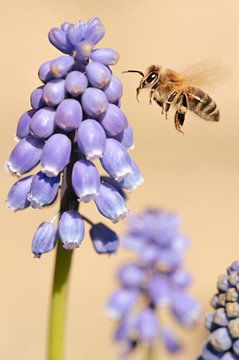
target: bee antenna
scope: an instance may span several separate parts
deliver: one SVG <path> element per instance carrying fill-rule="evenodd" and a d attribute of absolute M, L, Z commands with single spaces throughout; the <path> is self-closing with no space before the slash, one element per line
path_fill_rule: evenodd
<path fill-rule="evenodd" d="M 130 73 L 128 72 L 136 73 L 140 74 L 143 78 L 144 77 L 144 73 L 140 71 L 136 70 L 129 70 L 121 72 L 124 73 Z"/>

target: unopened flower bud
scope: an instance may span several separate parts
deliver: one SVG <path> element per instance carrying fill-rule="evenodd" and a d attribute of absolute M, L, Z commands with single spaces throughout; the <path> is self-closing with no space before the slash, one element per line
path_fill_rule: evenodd
<path fill-rule="evenodd" d="M 100 118 L 100 122 L 103 127 L 105 130 L 107 135 L 111 137 L 117 135 L 121 133 L 127 128 L 128 124 L 128 123 L 127 119 L 125 115 L 117 106 L 113 104 L 109 104 L 108 108 L 105 114 L 101 115 Z"/>
<path fill-rule="evenodd" d="M 56 111 L 55 120 L 56 125 L 60 128 L 68 132 L 77 129 L 81 123 L 83 114 L 82 113 L 82 109 L 80 104 L 77 100 L 73 99 L 64 99 L 58 107 Z"/>
<path fill-rule="evenodd" d="M 54 78 L 61 78 L 67 74 L 72 68 L 74 64 L 74 58 L 71 56 L 67 55 L 63 55 L 51 61 L 50 70 Z"/>
<path fill-rule="evenodd" d="M 65 91 L 65 80 L 61 79 L 54 79 L 46 83 L 43 89 L 43 98 L 46 105 L 54 107 L 58 105 L 64 100 L 66 92 Z"/>
<path fill-rule="evenodd" d="M 83 109 L 87 115 L 93 118 L 98 117 L 102 114 L 105 113 L 108 107 L 108 101 L 104 92 L 99 89 L 96 89 L 90 87 L 86 89 L 82 95 L 81 100 L 81 102 Z"/>
<path fill-rule="evenodd" d="M 91 58 L 92 60 L 103 64 L 106 65 L 114 65 L 118 62 L 119 56 L 118 52 L 110 48 L 99 48 L 101 49 L 96 49 L 92 51 Z"/>
<path fill-rule="evenodd" d="M 109 83 L 111 79 L 111 73 L 107 66 L 104 65 L 98 62 L 92 61 L 86 67 L 86 74 L 91 86 L 101 89 L 107 86 Z"/>
<path fill-rule="evenodd" d="M 68 40 L 66 33 L 62 30 L 57 28 L 52 28 L 48 34 L 49 41 L 51 42 L 53 46 L 54 46 L 58 49 L 64 53 L 68 54 L 72 53 L 73 49 L 73 48 L 69 41 Z"/>
<path fill-rule="evenodd" d="M 43 97 L 43 86 L 36 88 L 32 93 L 30 97 L 30 99 L 31 105 L 34 110 L 37 110 L 45 106 L 45 103 Z"/>
<path fill-rule="evenodd" d="M 18 122 L 16 133 L 17 137 L 21 139 L 24 138 L 29 135 L 30 123 L 33 116 L 35 112 L 34 110 L 30 110 L 24 113 L 23 113 Z"/>
<path fill-rule="evenodd" d="M 104 92 L 107 98 L 110 103 L 114 103 L 118 101 L 121 98 L 123 90 L 122 84 L 121 80 L 114 76 L 112 76 L 110 81 L 106 88 L 105 87 Z"/>
<path fill-rule="evenodd" d="M 71 96 L 76 97 L 77 97 L 85 91 L 87 87 L 88 83 L 88 81 L 86 77 L 82 72 L 78 71 L 71 71 L 67 76 L 65 80 L 65 86 L 66 90 Z"/>
<path fill-rule="evenodd" d="M 77 143 L 80 150 L 86 157 L 87 159 L 91 160 L 96 159 L 102 157 L 105 149 L 106 143 L 106 136 L 105 132 L 100 124 L 95 120 L 91 119 L 87 119 L 82 122 L 77 132 Z"/>
<path fill-rule="evenodd" d="M 33 116 L 30 122 L 30 130 L 31 134 L 37 138 L 43 139 L 47 138 L 53 134 L 55 128 L 55 124 L 54 120 L 55 116 L 55 112 L 52 108 L 44 107 L 46 108 L 39 109 Z"/>

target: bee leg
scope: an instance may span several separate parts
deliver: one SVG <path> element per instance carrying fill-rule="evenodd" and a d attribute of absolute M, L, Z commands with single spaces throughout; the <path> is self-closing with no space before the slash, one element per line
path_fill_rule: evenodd
<path fill-rule="evenodd" d="M 164 104 L 164 110 L 166 119 L 168 118 L 167 115 L 168 112 L 170 108 L 173 101 L 178 93 L 175 90 L 168 98 Z"/>
<path fill-rule="evenodd" d="M 183 133 L 184 132 L 180 129 L 183 125 L 185 118 L 186 113 L 188 109 L 188 99 L 186 93 L 182 92 L 184 93 L 181 93 L 177 100 L 176 104 L 177 106 L 177 110 L 175 114 L 175 120 L 174 118 L 175 123 L 175 127 L 178 131 Z"/>
<path fill-rule="evenodd" d="M 149 103 L 150 104 L 152 104 L 152 100 L 154 99 L 154 90 L 150 90 Z"/>
<path fill-rule="evenodd" d="M 177 110 L 175 114 L 174 121 L 176 130 L 184 134 L 184 133 L 181 129 L 181 128 L 183 125 L 185 118 L 185 114 L 180 113 L 178 110 Z"/>

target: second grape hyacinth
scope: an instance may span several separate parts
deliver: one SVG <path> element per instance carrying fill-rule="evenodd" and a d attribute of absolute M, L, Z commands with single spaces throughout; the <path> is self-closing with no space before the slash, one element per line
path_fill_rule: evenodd
<path fill-rule="evenodd" d="M 234 360 L 239 359 L 239 261 L 235 261 L 227 268 L 227 273 L 219 276 L 217 284 L 217 294 L 212 299 L 211 304 L 214 310 L 206 315 L 205 322 L 205 326 L 210 332 L 209 338 L 202 348 L 202 354 L 197 360 Z"/>
<path fill-rule="evenodd" d="M 25 112 L 19 119 L 16 134 L 19 141 L 11 153 L 7 165 L 10 171 L 21 177 L 10 189 L 7 199 L 8 206 L 15 211 L 24 209 L 30 206 L 39 209 L 55 202 L 60 186 L 62 190 L 60 216 L 58 229 L 54 222 L 58 215 L 50 221 L 43 222 L 37 230 L 33 239 L 32 250 L 37 257 L 53 249 L 59 236 L 64 248 L 73 249 L 79 246 L 84 237 L 84 221 L 88 221 L 91 226 L 90 234 L 95 250 L 99 253 L 112 253 L 118 249 L 118 238 L 115 232 L 102 223 L 95 224 L 78 212 L 79 203 L 93 201 L 101 214 L 115 223 L 124 217 L 127 212 L 124 189 L 133 190 L 143 181 L 138 167 L 129 156 L 128 151 L 134 144 L 132 129 L 125 115 L 120 108 L 120 99 L 122 95 L 122 83 L 112 72 L 110 66 L 117 63 L 119 56 L 117 52 L 110 48 L 94 48 L 106 33 L 99 18 L 92 18 L 87 23 L 80 21 L 75 24 L 65 22 L 58 28 L 53 28 L 49 33 L 49 42 L 64 54 L 52 60 L 47 61 L 40 66 L 38 74 L 43 84 L 32 92 L 30 97 L 31 109 Z M 34 169 L 40 163 L 41 169 L 34 175 L 22 176 Z M 98 159 L 105 173 L 101 177 L 95 163 Z"/>
<path fill-rule="evenodd" d="M 180 219 L 178 215 L 162 210 L 148 210 L 140 215 L 129 216 L 128 230 L 122 240 L 125 247 L 136 254 L 136 258 L 122 265 L 117 273 L 117 278 L 119 282 L 119 289 L 112 294 L 107 305 L 107 314 L 118 321 L 114 337 L 116 342 L 122 345 L 124 355 L 129 355 L 136 349 L 144 345 L 150 353 L 160 340 L 169 352 L 176 353 L 181 349 L 181 343 L 178 337 L 170 327 L 165 324 L 160 315 L 167 309 L 179 325 L 187 327 L 196 323 L 200 314 L 200 305 L 194 298 L 187 293 L 187 289 L 191 283 L 191 276 L 183 267 L 184 253 L 188 245 L 188 239 L 180 233 Z M 152 358 L 150 354 L 147 359 Z"/>

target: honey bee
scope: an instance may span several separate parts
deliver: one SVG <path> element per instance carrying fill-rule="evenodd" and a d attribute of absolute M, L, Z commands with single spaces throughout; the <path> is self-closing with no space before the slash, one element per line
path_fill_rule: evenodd
<path fill-rule="evenodd" d="M 219 110 L 214 100 L 205 92 L 201 88 L 201 87 L 215 84 L 222 80 L 227 74 L 227 69 L 216 63 L 203 62 L 193 66 L 180 73 L 170 69 L 162 70 L 161 66 L 153 65 L 147 69 L 145 75 L 143 72 L 136 70 L 128 70 L 124 72 L 134 72 L 139 74 L 143 77 L 136 91 L 136 97 L 138 101 L 139 92 L 143 89 L 150 89 L 150 102 L 155 101 L 162 109 L 162 113 L 167 118 L 168 112 L 172 104 L 176 106 L 176 110 L 174 120 L 176 130 L 183 133 L 182 129 L 187 111 L 190 110 L 203 119 L 218 122 L 220 117 Z"/>

